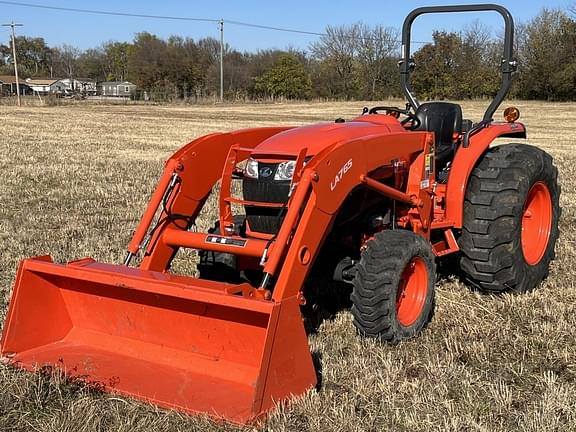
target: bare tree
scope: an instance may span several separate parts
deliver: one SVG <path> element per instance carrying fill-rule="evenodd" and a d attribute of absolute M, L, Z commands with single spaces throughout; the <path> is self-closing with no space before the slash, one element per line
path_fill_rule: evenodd
<path fill-rule="evenodd" d="M 79 59 L 81 55 L 81 51 L 77 48 L 70 45 L 65 44 L 58 48 L 54 48 L 52 54 L 52 62 L 53 72 L 55 76 L 62 76 L 73 79 L 76 73 Z"/>
<path fill-rule="evenodd" d="M 460 35 L 463 41 L 468 47 L 472 51 L 481 56 L 485 47 L 489 45 L 493 40 L 492 29 L 478 20 L 476 20 L 464 27 L 464 28 Z"/>
<path fill-rule="evenodd" d="M 361 79 L 363 83 L 363 87 L 368 87 L 370 92 L 364 92 L 363 96 L 373 100 L 377 98 L 377 83 L 384 83 L 386 72 L 390 73 L 390 67 L 394 62 L 393 56 L 397 51 L 399 47 L 399 35 L 396 29 L 379 25 L 372 29 L 364 24 L 359 24 L 358 29 L 359 37 L 356 41 L 356 45 Z"/>
<path fill-rule="evenodd" d="M 357 50 L 358 40 L 360 36 L 360 24 L 354 24 L 350 26 L 328 26 L 324 35 L 320 37 L 319 41 L 313 43 L 310 48 L 313 57 L 317 60 L 324 63 L 335 72 L 337 82 L 332 83 L 335 95 L 348 98 L 352 96 L 352 90 L 354 86 L 354 68 L 357 57 Z"/>

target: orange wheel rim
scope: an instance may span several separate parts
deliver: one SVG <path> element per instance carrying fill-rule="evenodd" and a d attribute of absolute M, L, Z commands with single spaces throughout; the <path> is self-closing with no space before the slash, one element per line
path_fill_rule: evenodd
<path fill-rule="evenodd" d="M 419 257 L 414 257 L 408 264 L 402 274 L 397 295 L 396 310 L 399 323 L 406 327 L 415 323 L 421 315 L 424 307 L 428 290 L 428 271 L 425 263 L 423 259 Z"/>
<path fill-rule="evenodd" d="M 552 217 L 553 213 L 551 193 L 545 183 L 541 182 L 537 182 L 530 188 L 524 208 L 522 218 L 522 226 L 521 241 L 523 254 L 526 261 L 529 265 L 535 265 L 539 263 L 544 255 L 548 246 L 552 223 Z"/>

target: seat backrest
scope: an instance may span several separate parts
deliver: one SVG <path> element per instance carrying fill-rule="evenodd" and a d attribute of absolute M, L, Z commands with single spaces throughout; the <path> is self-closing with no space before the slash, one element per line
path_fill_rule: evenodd
<path fill-rule="evenodd" d="M 431 102 L 421 104 L 416 111 L 415 116 L 420 120 L 420 124 L 414 129 L 435 132 L 436 137 L 436 145 L 452 145 L 454 132 L 460 133 L 462 128 L 462 111 L 460 105 L 446 102 Z"/>
<path fill-rule="evenodd" d="M 455 150 L 453 139 L 453 133 L 461 133 L 462 129 L 462 111 L 460 105 L 446 102 L 431 102 L 422 104 L 416 109 L 415 116 L 420 122 L 413 130 L 435 132 L 435 137 L 436 149 L 437 169 L 442 169 L 446 162 L 452 158 Z"/>

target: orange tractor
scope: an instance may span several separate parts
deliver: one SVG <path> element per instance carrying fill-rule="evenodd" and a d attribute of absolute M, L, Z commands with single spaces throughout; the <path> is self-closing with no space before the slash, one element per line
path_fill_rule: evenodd
<path fill-rule="evenodd" d="M 540 149 L 522 143 L 489 147 L 496 138 L 525 138 L 526 132 L 515 107 L 505 110 L 505 122 L 493 121 L 493 115 L 507 93 L 516 64 L 512 57 L 514 23 L 507 9 L 493 4 L 420 8 L 410 13 L 403 25 L 403 58 L 400 63 L 401 82 L 408 101 L 407 108 L 374 107 L 355 119 L 301 127 L 272 127 L 211 134 L 192 141 L 172 155 L 128 248 L 124 265 L 103 264 L 87 258 L 65 264 L 53 263 L 49 256 L 26 259 L 20 265 L 0 344 L 3 361 L 32 371 L 48 365 L 109 390 L 191 413 L 204 413 L 241 424 L 260 416 L 288 397 L 301 394 L 317 382 L 303 318 L 334 311 L 339 297 L 350 303 L 355 328 L 363 335 L 394 343 L 418 334 L 433 316 L 436 261 L 458 252 L 463 276 L 478 290 L 491 293 L 524 292 L 533 289 L 547 275 L 558 234 L 560 190 L 551 157 Z M 422 13 L 497 11 L 506 21 L 501 89 L 478 123 L 463 119 L 460 105 L 444 102 L 419 103 L 412 93 L 409 77 L 414 65 L 410 57 L 411 22 Z M 181 247 L 199 250 L 198 277 L 170 273 L 171 262 Z M 196 218 L 219 181 L 219 216 L 210 232 L 196 231 Z M 242 193 L 234 193 L 233 182 L 241 183 Z"/>

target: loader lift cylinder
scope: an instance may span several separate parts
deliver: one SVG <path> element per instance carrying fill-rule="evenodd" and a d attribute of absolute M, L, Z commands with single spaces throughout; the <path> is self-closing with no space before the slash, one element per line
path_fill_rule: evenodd
<path fill-rule="evenodd" d="M 178 178 L 176 172 L 177 165 L 175 161 L 169 160 L 166 165 L 165 169 L 156 189 L 151 198 L 148 206 L 128 246 L 128 253 L 124 263 L 127 267 L 132 258 L 138 253 L 140 249 L 156 213 L 162 202 L 166 198 L 166 194 L 173 188 Z"/>

